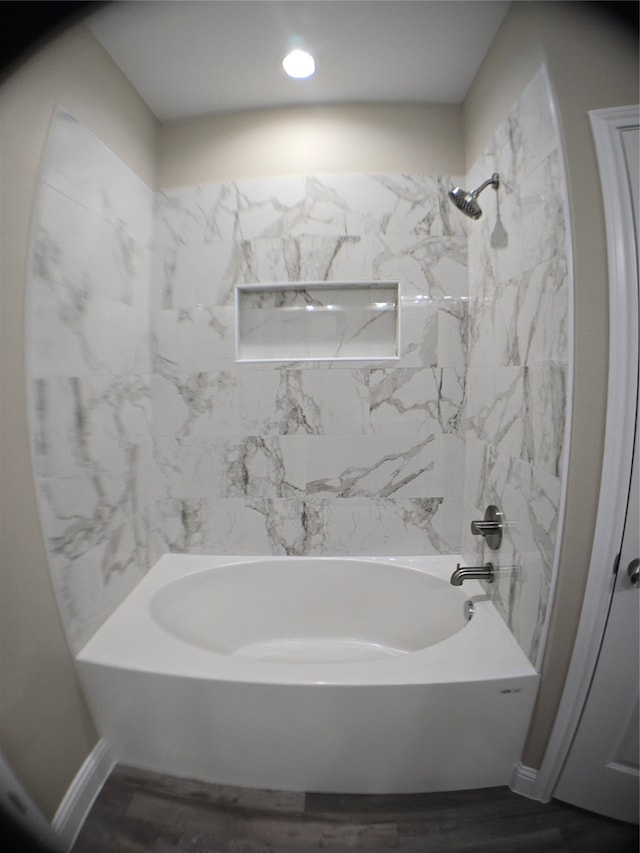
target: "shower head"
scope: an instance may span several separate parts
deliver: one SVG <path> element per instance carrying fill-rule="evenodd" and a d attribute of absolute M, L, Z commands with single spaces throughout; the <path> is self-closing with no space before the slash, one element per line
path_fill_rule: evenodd
<path fill-rule="evenodd" d="M 448 193 L 448 195 L 453 204 L 466 215 L 475 220 L 479 219 L 482 214 L 482 210 L 477 200 L 478 195 L 487 187 L 491 185 L 497 191 L 500 182 L 498 173 L 494 173 L 491 178 L 486 181 L 473 191 L 469 192 L 459 187 L 456 187 Z"/>

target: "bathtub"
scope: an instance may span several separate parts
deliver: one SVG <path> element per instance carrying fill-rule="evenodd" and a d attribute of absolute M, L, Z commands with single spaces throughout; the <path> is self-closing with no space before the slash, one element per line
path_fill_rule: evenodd
<path fill-rule="evenodd" d="M 356 793 L 407 793 L 506 785 L 520 756 L 540 679 L 477 581 L 453 588 L 448 581 L 459 557 L 322 558 L 170 555 L 163 556 L 77 655 L 77 668 L 97 728 L 115 760 L 144 769 L 216 783 L 278 790 Z M 475 612 L 469 617 L 469 600 Z"/>

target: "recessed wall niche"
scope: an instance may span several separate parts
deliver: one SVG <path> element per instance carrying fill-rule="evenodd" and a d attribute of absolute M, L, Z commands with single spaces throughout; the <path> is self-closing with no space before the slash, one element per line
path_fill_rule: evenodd
<path fill-rule="evenodd" d="M 249 284 L 236 286 L 236 358 L 237 362 L 393 359 L 399 358 L 399 315 L 398 282 L 299 282 L 276 284 Z"/>

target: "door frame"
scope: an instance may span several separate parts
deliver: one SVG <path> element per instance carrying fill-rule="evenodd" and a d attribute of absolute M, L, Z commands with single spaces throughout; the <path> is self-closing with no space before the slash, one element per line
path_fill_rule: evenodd
<path fill-rule="evenodd" d="M 636 403 L 627 392 L 630 387 L 638 387 L 638 276 L 636 238 L 623 149 L 620 135 L 622 130 L 640 125 L 640 107 L 631 106 L 591 111 L 589 115 L 597 156 L 605 216 L 609 289 L 609 369 L 604 450 L 598 509 L 588 577 L 575 644 L 562 696 L 544 758 L 529 795 L 544 802 L 550 799 L 571 746 L 589 690 L 604 632 L 615 580 L 613 560 L 620 551 L 631 472 L 636 414 Z"/>

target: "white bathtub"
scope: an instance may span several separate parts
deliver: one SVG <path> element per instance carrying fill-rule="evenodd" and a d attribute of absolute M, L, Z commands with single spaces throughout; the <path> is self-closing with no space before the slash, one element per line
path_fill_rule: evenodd
<path fill-rule="evenodd" d="M 476 581 L 455 588 L 448 583 L 457 557 L 316 558 L 165 555 L 80 652 L 76 661 L 95 723 L 115 759 L 141 768 L 218 783 L 285 790 L 378 793 L 449 790 L 507 784 L 521 751 L 538 686 L 537 674 Z M 472 598 L 476 614 L 466 622 L 463 605 Z"/>

